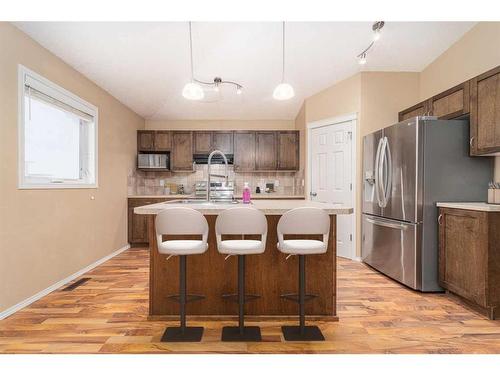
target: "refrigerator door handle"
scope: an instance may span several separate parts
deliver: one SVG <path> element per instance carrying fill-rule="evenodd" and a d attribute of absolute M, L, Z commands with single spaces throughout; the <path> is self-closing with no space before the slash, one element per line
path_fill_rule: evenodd
<path fill-rule="evenodd" d="M 386 181 L 384 181 L 384 169 L 386 154 L 386 150 L 387 140 L 384 136 L 381 140 L 381 149 L 379 157 L 378 174 L 378 194 L 377 198 L 379 199 L 379 203 L 380 207 L 384 208 L 386 203 L 385 200 L 386 191 L 385 189 L 386 185 Z"/>
<path fill-rule="evenodd" d="M 400 223 L 389 222 L 387 221 L 367 217 L 366 220 L 371 223 L 375 225 L 377 225 L 394 229 L 404 230 L 408 229 L 408 225 Z"/>
<path fill-rule="evenodd" d="M 391 154 L 390 147 L 387 137 L 385 137 L 385 143 L 386 147 L 384 150 L 384 163 L 385 161 L 385 156 L 387 156 L 387 179 L 385 188 L 384 201 L 383 203 L 384 207 L 387 206 L 388 201 L 391 194 L 392 186 L 392 158 Z"/>
<path fill-rule="evenodd" d="M 379 207 L 382 207 L 382 202 L 380 196 L 380 172 L 379 174 L 380 166 L 380 152 L 383 139 L 382 137 L 379 141 L 376 153 L 375 163 L 374 167 L 375 185 L 375 190 L 377 201 Z"/>

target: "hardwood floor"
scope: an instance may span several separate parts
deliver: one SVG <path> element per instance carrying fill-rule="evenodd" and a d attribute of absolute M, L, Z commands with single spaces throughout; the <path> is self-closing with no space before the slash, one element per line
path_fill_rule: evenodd
<path fill-rule="evenodd" d="M 148 251 L 143 249 L 130 249 L 81 277 L 91 277 L 90 281 L 71 291 L 58 290 L 0 322 L 0 353 L 500 353 L 500 321 L 491 321 L 462 306 L 444 294 L 421 294 L 405 288 L 360 263 L 338 258 L 338 309 L 340 321 L 318 323 L 326 337 L 326 342 L 304 343 L 288 343 L 283 341 L 280 329 L 281 321 L 260 323 L 264 341 L 260 343 L 224 343 L 220 341 L 221 327 L 229 322 L 200 322 L 206 328 L 202 343 L 162 343 L 158 341 L 166 326 L 177 322 L 147 321 L 148 295 Z"/>

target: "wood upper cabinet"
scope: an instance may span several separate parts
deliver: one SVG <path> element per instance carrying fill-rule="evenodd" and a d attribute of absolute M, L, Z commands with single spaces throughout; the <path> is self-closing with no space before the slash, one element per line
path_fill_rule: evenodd
<path fill-rule="evenodd" d="M 234 133 L 234 170 L 239 172 L 244 171 L 251 171 L 255 170 L 256 154 L 255 155 L 256 147 L 256 136 L 255 132 L 249 131 L 238 131 Z"/>
<path fill-rule="evenodd" d="M 161 131 L 139 130 L 137 133 L 137 146 L 138 152 L 153 152 L 158 151 L 158 152 L 171 150 L 171 131 Z"/>
<path fill-rule="evenodd" d="M 226 154 L 234 154 L 233 135 L 233 131 L 214 131 L 212 135 L 213 149 L 217 149 L 221 151 Z"/>
<path fill-rule="evenodd" d="M 278 165 L 277 138 L 277 132 L 271 131 L 257 131 L 256 134 L 255 169 L 258 170 L 276 170 Z"/>
<path fill-rule="evenodd" d="M 193 139 L 191 131 L 172 131 L 172 145 L 171 158 L 170 162 L 172 171 L 193 171 Z"/>
<path fill-rule="evenodd" d="M 429 114 L 431 110 L 431 106 L 432 104 L 430 100 L 426 100 L 411 107 L 399 112 L 399 121 L 403 121 L 417 116 L 422 116 L 429 115 Z"/>
<path fill-rule="evenodd" d="M 157 151 L 170 151 L 171 149 L 171 132 L 169 131 L 156 131 L 154 137 L 154 150 Z"/>
<path fill-rule="evenodd" d="M 299 144 L 300 135 L 298 131 L 281 131 L 277 133 L 278 151 L 278 170 L 299 170 L 300 158 L 299 154 L 300 142 Z"/>
<path fill-rule="evenodd" d="M 477 77 L 473 78 L 470 82 L 470 91 L 471 95 L 470 108 L 470 133 L 471 155 L 480 155 L 500 152 L 500 66 Z"/>
<path fill-rule="evenodd" d="M 154 144 L 155 132 L 153 131 L 140 130 L 138 131 L 137 132 L 137 149 L 139 152 L 150 151 L 154 151 Z"/>
<path fill-rule="evenodd" d="M 209 153 L 213 150 L 212 143 L 212 132 L 210 131 L 195 131 L 194 133 L 193 131 L 194 145 L 194 153 L 197 154 L 205 154 Z"/>
<path fill-rule="evenodd" d="M 435 116 L 441 119 L 452 119 L 460 116 L 469 113 L 470 91 L 470 86 L 468 81 L 467 81 L 445 91 L 411 107 L 404 110 L 399 113 L 399 122 L 417 116 Z"/>
<path fill-rule="evenodd" d="M 487 315 L 493 320 L 496 316 L 500 301 L 500 213 L 445 208 L 441 208 L 439 219 L 439 283 L 445 289 L 461 297 Z"/>
<path fill-rule="evenodd" d="M 469 81 L 467 81 L 431 98 L 431 109 L 430 113 L 432 116 L 436 116 L 440 119 L 452 119 L 460 116 L 469 113 L 470 93 L 470 88 Z"/>

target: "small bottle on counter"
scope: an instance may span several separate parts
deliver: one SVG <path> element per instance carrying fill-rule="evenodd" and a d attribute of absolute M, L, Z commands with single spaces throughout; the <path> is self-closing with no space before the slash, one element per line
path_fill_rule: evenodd
<path fill-rule="evenodd" d="M 242 201 L 247 204 L 251 202 L 251 194 L 249 184 L 248 182 L 245 182 L 244 185 L 242 197 Z"/>

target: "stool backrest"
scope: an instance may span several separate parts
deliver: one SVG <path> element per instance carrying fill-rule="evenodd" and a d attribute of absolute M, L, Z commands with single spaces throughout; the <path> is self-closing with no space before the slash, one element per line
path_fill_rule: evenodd
<path fill-rule="evenodd" d="M 215 228 L 218 245 L 222 239 L 222 235 L 261 235 L 261 241 L 265 243 L 267 236 L 267 220 L 263 212 L 251 207 L 233 207 L 223 211 L 217 216 Z"/>
<path fill-rule="evenodd" d="M 199 212 L 193 209 L 184 207 L 173 207 L 162 210 L 157 216 L 155 220 L 156 232 L 158 243 L 162 242 L 162 235 L 202 235 L 202 241 L 206 243 L 208 238 L 208 232 L 209 230 L 206 218 Z"/>
<path fill-rule="evenodd" d="M 323 242 L 327 245 L 330 228 L 330 217 L 324 210 L 313 207 L 303 207 L 290 210 L 283 214 L 278 223 L 277 228 L 278 239 L 281 245 L 282 245 L 284 239 L 284 235 L 290 234 L 317 235 L 323 235 Z"/>

